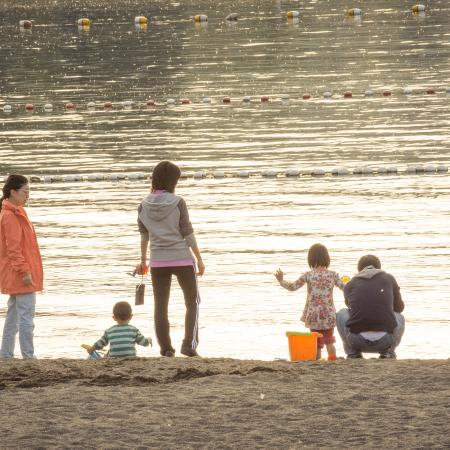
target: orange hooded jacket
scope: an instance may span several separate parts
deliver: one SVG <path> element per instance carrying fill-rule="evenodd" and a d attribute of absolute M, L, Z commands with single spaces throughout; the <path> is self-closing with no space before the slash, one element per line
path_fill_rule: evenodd
<path fill-rule="evenodd" d="M 41 256 L 34 228 L 30 221 L 23 207 L 17 207 L 5 199 L 2 203 L 2 208 L 0 214 L 0 289 L 2 294 L 21 294 L 42 291 L 43 287 L 43 269 Z M 27 273 L 31 274 L 33 281 L 31 285 L 25 286 L 22 279 Z"/>

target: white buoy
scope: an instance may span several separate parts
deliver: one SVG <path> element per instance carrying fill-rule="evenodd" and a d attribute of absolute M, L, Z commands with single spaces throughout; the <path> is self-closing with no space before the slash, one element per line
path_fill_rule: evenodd
<path fill-rule="evenodd" d="M 323 94 L 323 97 L 326 98 L 331 98 L 333 94 L 331 94 L 333 93 L 329 91 L 325 91 Z"/>
<path fill-rule="evenodd" d="M 48 103 L 44 105 L 44 111 L 49 112 L 53 111 L 53 105 L 49 103 Z"/>
<path fill-rule="evenodd" d="M 448 168 L 447 166 L 443 164 L 439 164 L 437 167 L 437 171 L 440 172 L 448 172 Z"/>
<path fill-rule="evenodd" d="M 323 169 L 318 168 L 314 168 L 310 173 L 311 176 L 324 176 L 325 174 L 325 170 Z"/>
<path fill-rule="evenodd" d="M 52 176 L 44 176 L 43 179 L 44 182 L 47 183 L 52 183 L 54 179 L 53 178 Z"/>
<path fill-rule="evenodd" d="M 244 96 L 242 100 L 244 103 L 250 103 L 251 101 L 251 97 L 249 96 Z"/>
<path fill-rule="evenodd" d="M 170 98 L 166 100 L 166 104 L 169 105 L 173 105 L 175 104 L 175 100 L 171 98 Z"/>
<path fill-rule="evenodd" d="M 3 112 L 7 113 L 11 113 L 12 111 L 12 106 L 8 104 L 5 104 L 2 109 L 3 109 Z"/>
<path fill-rule="evenodd" d="M 232 13 L 226 16 L 226 20 L 231 21 L 237 21 L 239 16 L 238 15 L 237 13 Z"/>
<path fill-rule="evenodd" d="M 387 169 L 387 173 L 390 174 L 397 174 L 398 172 L 398 168 L 396 167 L 388 167 Z"/>
<path fill-rule="evenodd" d="M 207 104 L 211 103 L 211 99 L 208 97 L 203 97 L 202 101 L 204 102 L 202 103 L 209 103 Z"/>
<path fill-rule="evenodd" d="M 282 101 L 289 101 L 290 97 L 288 94 L 282 94 L 280 97 Z"/>
<path fill-rule="evenodd" d="M 90 109 L 95 109 L 96 105 L 95 106 L 95 102 L 88 102 L 87 104 L 87 108 Z"/>
<path fill-rule="evenodd" d="M 298 177 L 300 175 L 300 171 L 296 169 L 288 169 L 287 171 L 286 169 L 285 176 L 288 177 Z"/>
<path fill-rule="evenodd" d="M 136 16 L 134 20 L 134 23 L 140 25 L 144 25 L 148 23 L 148 18 L 142 15 L 140 16 Z"/>
<path fill-rule="evenodd" d="M 412 5 L 412 9 L 411 7 L 413 13 L 420 13 L 425 11 L 425 5 L 421 4 L 417 4 L 413 6 Z"/>
<path fill-rule="evenodd" d="M 352 174 L 356 175 L 360 175 L 363 174 L 363 168 L 361 167 L 357 167 L 352 170 Z"/>
<path fill-rule="evenodd" d="M 331 172 L 332 175 L 339 176 L 347 175 L 349 174 L 349 170 L 347 168 L 343 167 L 335 167 L 337 168 L 333 168 Z"/>
<path fill-rule="evenodd" d="M 266 170 L 265 170 L 260 174 L 264 177 L 271 178 L 277 177 L 278 174 L 277 171 L 270 169 Z"/>
<path fill-rule="evenodd" d="M 206 178 L 206 172 L 202 171 L 196 171 L 198 172 L 194 172 L 193 178 L 196 179 L 201 179 Z"/>
<path fill-rule="evenodd" d="M 80 18 L 79 20 L 78 18 L 77 24 L 82 27 L 89 27 L 91 23 L 90 19 L 88 18 Z"/>
<path fill-rule="evenodd" d="M 361 16 L 362 14 L 362 10 L 359 8 L 352 8 L 347 10 L 347 15 L 351 17 L 356 16 Z"/>
<path fill-rule="evenodd" d="M 238 178 L 249 178 L 250 175 L 248 171 L 244 170 L 237 172 L 236 175 Z"/>
<path fill-rule="evenodd" d="M 299 18 L 300 16 L 300 12 L 295 10 L 293 11 L 291 11 L 287 12 L 287 17 L 288 19 L 292 19 Z"/>
<path fill-rule="evenodd" d="M 76 181 L 76 179 L 74 175 L 66 175 L 65 177 L 64 175 L 62 181 L 65 182 L 72 182 Z"/>
<path fill-rule="evenodd" d="M 365 175 L 369 175 L 374 173 L 374 172 L 373 168 L 366 166 L 364 168 L 363 166 L 362 173 Z"/>
<path fill-rule="evenodd" d="M 418 173 L 418 172 L 422 171 L 423 173 L 423 167 L 420 171 L 421 167 L 422 166 L 416 165 L 408 165 L 406 169 L 406 172 L 409 173 Z"/>
<path fill-rule="evenodd" d="M 407 95 L 411 95 L 413 93 L 413 89 L 409 87 L 405 87 L 403 90 L 403 94 Z"/>
<path fill-rule="evenodd" d="M 19 22 L 19 26 L 22 28 L 27 29 L 31 29 L 32 27 L 32 22 L 29 20 L 20 20 Z"/>
<path fill-rule="evenodd" d="M 129 173 L 127 177 L 130 180 L 138 180 L 143 179 L 145 178 L 145 174 L 140 172 L 135 172 L 137 173 Z"/>
<path fill-rule="evenodd" d="M 125 102 L 124 100 L 122 104 L 124 108 L 131 109 L 133 105 L 133 101 L 129 100 L 126 100 Z"/>
<path fill-rule="evenodd" d="M 427 173 L 436 173 L 437 171 L 437 167 L 435 165 L 429 164 L 424 166 L 424 172 Z"/>
<path fill-rule="evenodd" d="M 373 169 L 375 170 L 374 171 L 379 174 L 382 175 L 386 174 L 388 173 L 388 169 L 385 167 L 378 167 Z"/>
<path fill-rule="evenodd" d="M 373 91 L 369 89 L 365 91 L 364 95 L 367 97 L 373 96 Z"/>
<path fill-rule="evenodd" d="M 225 172 L 221 171 L 214 171 L 212 174 L 214 178 L 219 178 L 217 179 L 225 178 L 226 176 Z"/>
<path fill-rule="evenodd" d="M 199 15 L 195 15 L 194 17 L 194 21 L 197 22 L 207 22 L 208 20 L 208 19 L 207 15 L 201 14 Z"/>

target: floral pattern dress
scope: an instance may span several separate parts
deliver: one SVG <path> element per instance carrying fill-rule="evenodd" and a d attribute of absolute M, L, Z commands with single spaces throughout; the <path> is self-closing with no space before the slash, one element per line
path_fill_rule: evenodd
<path fill-rule="evenodd" d="M 301 319 L 307 328 L 315 330 L 326 330 L 334 328 L 336 324 L 336 312 L 333 299 L 333 289 L 335 285 L 343 291 L 344 285 L 337 273 L 325 268 L 315 268 L 303 274 L 294 282 L 281 281 L 280 285 L 291 292 L 299 289 L 305 284 L 307 284 L 307 298 Z"/>

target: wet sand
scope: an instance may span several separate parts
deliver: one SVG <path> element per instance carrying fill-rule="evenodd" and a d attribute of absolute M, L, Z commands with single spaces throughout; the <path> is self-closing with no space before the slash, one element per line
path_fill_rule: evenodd
<path fill-rule="evenodd" d="M 160 448 L 169 449 L 228 448 L 270 448 L 285 449 L 308 448 L 402 448 L 449 448 L 450 398 L 450 360 L 339 360 L 333 363 L 321 362 L 298 363 L 189 358 L 151 358 L 143 359 L 96 361 L 72 360 L 0 361 L 0 448 Z"/>

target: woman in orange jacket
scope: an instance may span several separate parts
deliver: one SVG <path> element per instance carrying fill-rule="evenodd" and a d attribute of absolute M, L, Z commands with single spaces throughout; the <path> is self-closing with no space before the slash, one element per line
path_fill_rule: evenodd
<path fill-rule="evenodd" d="M 33 334 L 36 293 L 43 290 L 43 270 L 41 257 L 34 229 L 25 211 L 24 207 L 29 197 L 29 186 L 27 178 L 21 175 L 9 175 L 3 187 L 3 195 L 0 200 L 0 293 L 9 295 L 8 308 L 4 326 L 0 354 L 0 358 L 14 358 L 15 336 L 19 331 L 19 342 L 23 358 L 34 358 Z"/>

